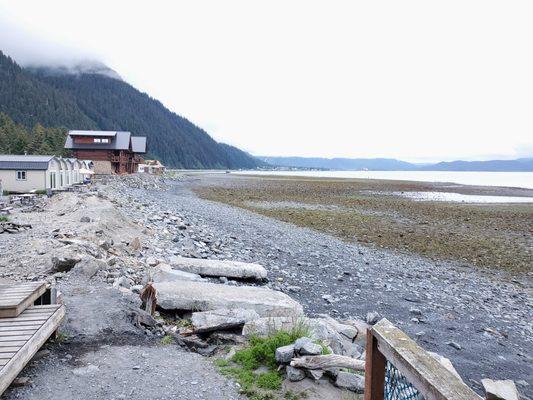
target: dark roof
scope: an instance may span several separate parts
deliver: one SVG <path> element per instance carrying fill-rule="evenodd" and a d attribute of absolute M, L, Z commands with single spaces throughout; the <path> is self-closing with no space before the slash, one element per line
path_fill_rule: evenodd
<path fill-rule="evenodd" d="M 72 130 L 68 132 L 69 135 L 74 136 L 91 136 L 108 137 L 112 137 L 116 136 L 117 132 L 118 131 L 100 131 L 80 130 Z"/>
<path fill-rule="evenodd" d="M 128 150 L 130 146 L 131 133 L 124 131 L 117 131 L 115 137 L 111 139 L 110 143 L 74 143 L 69 133 L 66 140 L 65 147 L 67 149 L 86 149 L 93 150 L 91 149 L 116 150 Z M 94 131 L 87 131 L 87 136 L 91 136 L 90 132 Z M 98 130 L 93 132 L 99 132 Z"/>
<path fill-rule="evenodd" d="M 132 151 L 135 153 L 146 153 L 146 137 L 134 136 L 131 137 Z"/>
<path fill-rule="evenodd" d="M 48 170 L 49 162 L 55 157 L 53 156 L 23 155 L 0 155 L 0 170 L 13 170 L 17 169 L 24 170 Z"/>

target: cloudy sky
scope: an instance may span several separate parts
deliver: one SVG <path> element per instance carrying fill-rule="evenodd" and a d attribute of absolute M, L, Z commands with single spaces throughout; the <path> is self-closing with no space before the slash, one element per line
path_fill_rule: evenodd
<path fill-rule="evenodd" d="M 533 156 L 533 1 L 450 0 L 446 1 L 315 1 L 309 0 L 271 1 L 144 1 L 0 0 L 0 49 L 23 64 L 64 64 L 86 59 L 100 60 L 115 70 L 129 83 L 163 102 L 167 107 L 204 128 L 216 139 L 238 146 L 256 155 L 286 155 L 338 157 L 392 157 L 415 161 L 504 158 Z"/>

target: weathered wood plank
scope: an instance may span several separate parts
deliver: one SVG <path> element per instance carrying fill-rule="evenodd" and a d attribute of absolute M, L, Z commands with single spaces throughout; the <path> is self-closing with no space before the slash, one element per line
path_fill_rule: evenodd
<path fill-rule="evenodd" d="M 365 361 L 355 359 L 350 357 L 339 355 L 331 354 L 329 355 L 303 356 L 297 358 L 293 358 L 290 364 L 293 367 L 309 369 L 313 370 L 318 369 L 343 368 L 348 368 L 361 371 L 365 371 Z"/>
<path fill-rule="evenodd" d="M 386 368 L 386 358 L 378 351 L 378 343 L 371 330 L 367 330 L 366 352 L 365 375 L 365 387 L 364 400 L 384 400 L 384 395 L 385 376 Z"/>
<path fill-rule="evenodd" d="M 9 332 L 15 330 L 20 331 L 25 330 L 37 330 L 43 324 L 34 325 L 25 325 L 19 326 L 21 325 L 13 326 L 0 327 L 0 332 Z"/>
<path fill-rule="evenodd" d="M 35 329 L 27 330 L 13 330 L 5 332 L 1 332 L 0 330 L 0 338 L 16 336 L 23 335 L 30 335 L 38 329 L 33 328 Z"/>
<path fill-rule="evenodd" d="M 377 339 L 379 352 L 383 354 L 406 378 L 410 382 L 414 385 L 427 400 L 480 400 L 480 397 L 459 378 L 447 369 L 403 332 L 387 320 L 383 319 L 371 328 L 373 336 Z"/>
<path fill-rule="evenodd" d="M 7 342 L 27 340 L 27 339 L 31 338 L 32 334 L 28 334 L 26 335 L 12 336 L 0 337 L 0 342 Z"/>
<path fill-rule="evenodd" d="M 40 325 L 38 326 L 42 325 L 38 322 L 30 320 L 28 321 L 19 321 L 3 322 L 1 318 L 0 321 L 0 328 L 6 327 L 23 326 Z"/>
<path fill-rule="evenodd" d="M 23 346 L 13 346 L 9 347 L 0 347 L 0 353 L 9 352 L 16 352 Z"/>
<path fill-rule="evenodd" d="M 17 340 L 13 341 L 8 341 L 0 342 L 0 348 L 6 347 L 17 346 L 21 347 L 22 346 L 25 344 L 25 340 Z"/>
<path fill-rule="evenodd" d="M 34 333 L 20 349 L 13 358 L 10 359 L 3 367 L 0 371 L 0 396 L 30 360 L 49 337 L 55 332 L 59 325 L 65 314 L 65 307 L 61 305 L 56 305 L 57 309 L 50 309 L 51 316 L 43 324 L 41 328 Z"/>

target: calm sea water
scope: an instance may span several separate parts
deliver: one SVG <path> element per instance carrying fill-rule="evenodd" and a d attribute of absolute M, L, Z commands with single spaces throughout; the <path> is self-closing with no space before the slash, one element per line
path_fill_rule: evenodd
<path fill-rule="evenodd" d="M 403 180 L 425 182 L 446 182 L 467 185 L 490 186 L 497 186 L 533 189 L 533 172 L 459 172 L 437 171 L 239 171 L 238 174 L 292 176 L 315 177 L 350 178 L 382 179 L 391 180 Z"/>

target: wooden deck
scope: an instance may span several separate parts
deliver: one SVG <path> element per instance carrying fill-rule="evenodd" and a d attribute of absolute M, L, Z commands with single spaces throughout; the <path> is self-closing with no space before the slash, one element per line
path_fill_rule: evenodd
<path fill-rule="evenodd" d="M 8 388 L 11 383 L 30 360 L 51 335 L 56 331 L 65 314 L 65 306 L 58 304 L 48 305 L 33 306 L 28 308 L 16 317 L 0 318 L 0 396 Z"/>
<path fill-rule="evenodd" d="M 22 313 L 27 308 L 32 305 L 39 297 L 45 293 L 46 289 L 46 284 L 43 282 L 28 282 L 30 283 L 25 283 L 6 285 L 0 285 L 0 318 L 11 317 L 9 318 L 16 317 Z"/>

